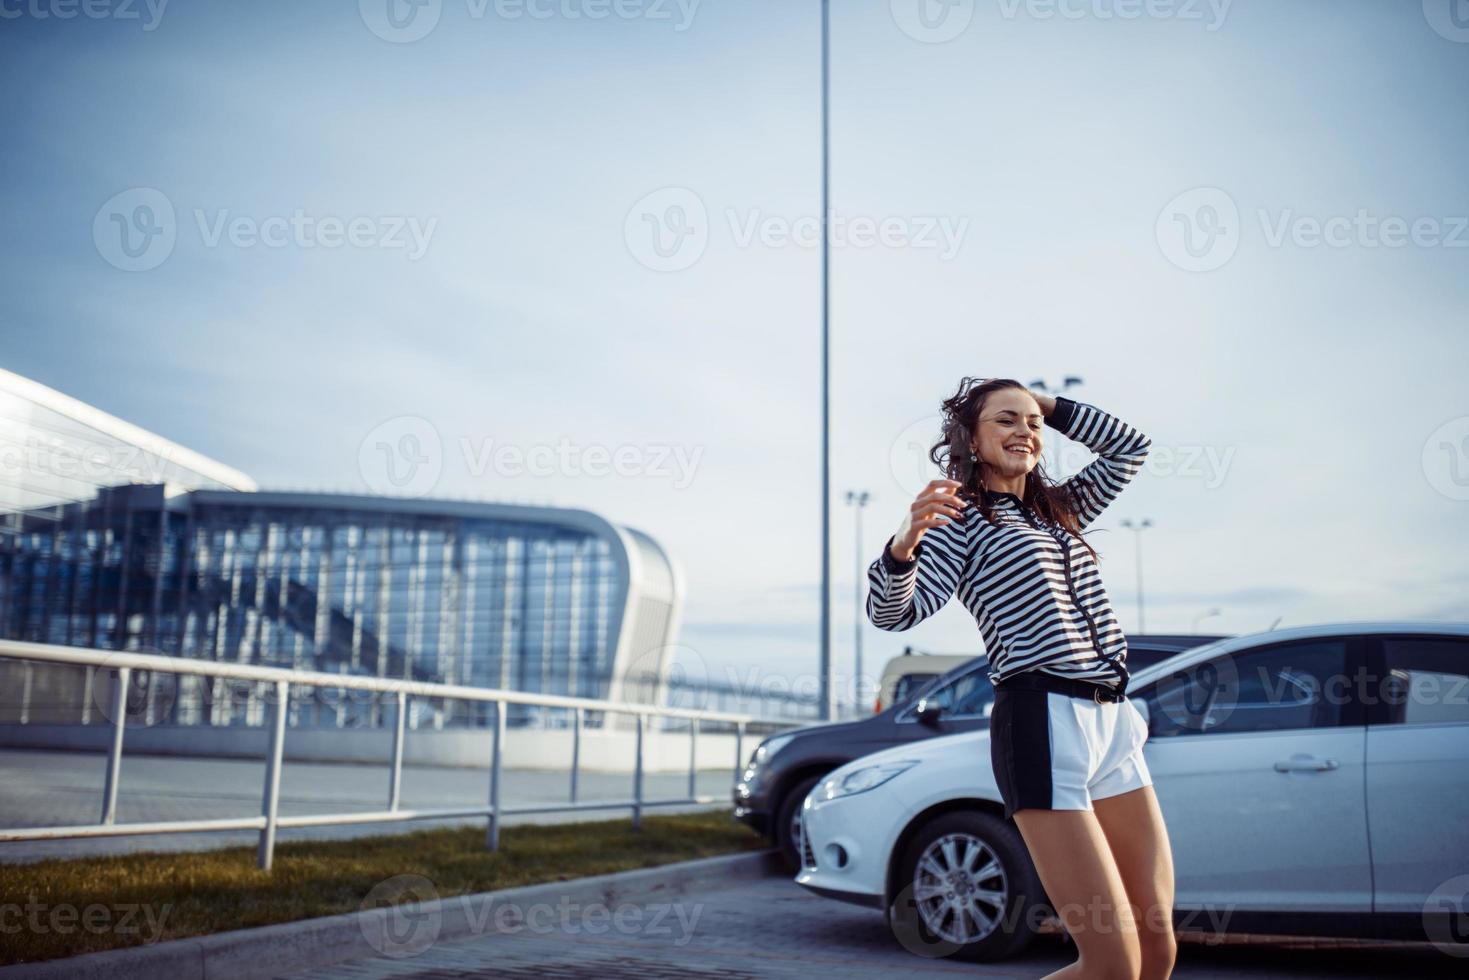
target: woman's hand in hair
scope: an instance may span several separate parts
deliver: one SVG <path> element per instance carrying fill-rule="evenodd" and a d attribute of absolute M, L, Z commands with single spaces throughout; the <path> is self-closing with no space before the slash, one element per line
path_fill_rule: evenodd
<path fill-rule="evenodd" d="M 899 562 L 911 561 L 920 540 L 929 528 L 950 523 L 969 504 L 954 493 L 963 485 L 955 480 L 940 478 L 932 481 L 918 494 L 894 537 L 891 549 L 892 558 Z"/>
<path fill-rule="evenodd" d="M 1049 417 L 1053 412 L 1056 406 L 1056 401 L 1054 397 L 1044 393 L 1033 390 L 1029 390 L 1029 392 L 1037 402 L 1044 416 Z"/>

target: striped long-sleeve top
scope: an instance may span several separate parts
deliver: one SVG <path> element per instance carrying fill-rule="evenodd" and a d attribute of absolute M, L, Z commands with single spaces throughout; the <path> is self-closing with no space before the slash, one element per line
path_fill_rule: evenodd
<path fill-rule="evenodd" d="M 1084 546 L 1064 529 L 1043 519 L 1013 494 L 985 491 L 997 524 L 987 522 L 973 503 L 949 522 L 927 529 L 909 562 L 897 562 L 890 553 L 895 534 L 868 568 L 867 618 L 877 627 L 889 631 L 907 630 L 935 613 L 956 595 L 976 619 L 989 659 L 989 679 L 994 683 L 1018 672 L 1034 670 L 1115 685 L 1126 685 L 1126 640 L 1105 591 L 1096 563 Z M 1151 439 L 1128 424 L 1094 406 L 1059 396 L 1045 423 L 1097 453 L 1098 457 L 1062 484 L 1071 490 L 1081 528 L 1089 527 L 1137 473 L 1150 450 Z"/>

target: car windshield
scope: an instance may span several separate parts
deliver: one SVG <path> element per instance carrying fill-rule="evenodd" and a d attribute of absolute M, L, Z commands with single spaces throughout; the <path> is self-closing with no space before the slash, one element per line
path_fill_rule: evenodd
<path fill-rule="evenodd" d="M 894 706 L 911 708 L 921 700 L 942 708 L 946 715 L 986 715 L 985 704 L 993 701 L 993 689 L 988 680 L 988 659 L 981 656 L 925 683 L 914 684 L 905 691 L 900 682 L 899 695 L 894 700 Z M 1185 637 L 1180 638 L 1168 637 L 1166 641 L 1141 637 L 1128 640 L 1128 660 L 1135 669 L 1144 669 L 1163 662 L 1184 651 L 1214 646 L 1229 638 L 1201 636 L 1196 644 Z"/>
<path fill-rule="evenodd" d="M 896 704 L 909 700 L 916 692 L 923 689 L 933 680 L 941 675 L 933 673 L 914 673 L 901 676 L 896 682 L 893 699 Z"/>
<path fill-rule="evenodd" d="M 918 687 L 907 701 L 896 701 L 895 706 L 913 707 L 921 700 L 942 707 L 946 713 L 953 714 L 977 706 L 982 707 L 983 702 L 993 698 L 993 690 L 988 680 L 987 658 L 978 657 Z"/>

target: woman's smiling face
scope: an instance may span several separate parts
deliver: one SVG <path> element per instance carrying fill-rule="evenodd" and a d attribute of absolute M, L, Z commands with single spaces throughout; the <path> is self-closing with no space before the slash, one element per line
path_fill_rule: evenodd
<path fill-rule="evenodd" d="M 992 392 L 986 399 L 979 413 L 975 449 L 981 461 L 988 468 L 983 472 L 1010 479 L 1022 477 L 1034 468 L 1042 449 L 1043 416 L 1039 404 L 1028 391 L 1017 388 L 1005 388 Z"/>

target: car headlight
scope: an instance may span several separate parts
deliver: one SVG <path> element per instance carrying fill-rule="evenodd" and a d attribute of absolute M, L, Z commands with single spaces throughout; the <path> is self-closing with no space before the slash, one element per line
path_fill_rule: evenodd
<path fill-rule="evenodd" d="M 918 760 L 901 760 L 879 764 L 862 767 L 843 774 L 830 776 L 820 786 L 818 799 L 827 800 L 853 795 L 869 790 L 881 785 L 918 764 Z"/>
<path fill-rule="evenodd" d="M 794 735 L 789 734 L 776 736 L 765 740 L 758 745 L 747 764 L 747 770 L 756 770 L 770 760 L 776 753 L 793 739 Z"/>

